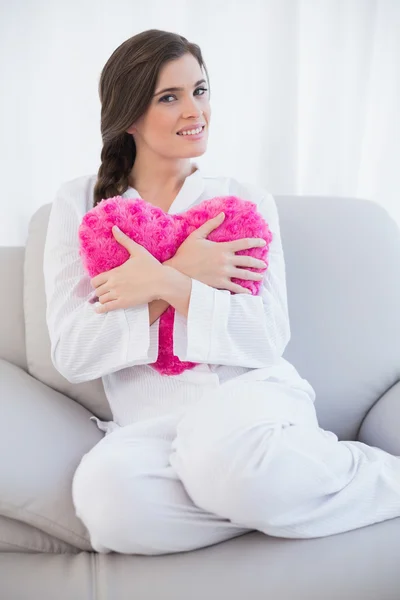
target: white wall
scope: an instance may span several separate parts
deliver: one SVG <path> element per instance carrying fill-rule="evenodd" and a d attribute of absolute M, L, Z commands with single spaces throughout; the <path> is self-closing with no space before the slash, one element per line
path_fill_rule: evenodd
<path fill-rule="evenodd" d="M 273 193 L 299 193 L 349 195 L 371 198 L 383 204 L 399 221 L 400 139 L 400 2 L 396 0 L 174 0 L 16 0 L 12 3 L 0 0 L 0 130 L 1 134 L 0 157 L 1 196 L 0 245 L 25 244 L 29 219 L 38 207 L 51 201 L 61 183 L 83 174 L 97 172 L 101 147 L 99 127 L 100 109 L 97 88 L 100 71 L 113 50 L 127 38 L 147 28 L 170 29 L 200 44 L 210 72 L 213 114 L 208 153 L 199 162 L 208 174 L 225 174 L 262 184 Z"/>

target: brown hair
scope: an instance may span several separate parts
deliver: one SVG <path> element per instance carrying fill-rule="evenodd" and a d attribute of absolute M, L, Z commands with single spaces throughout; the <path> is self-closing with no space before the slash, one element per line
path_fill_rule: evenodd
<path fill-rule="evenodd" d="M 101 153 L 101 162 L 94 190 L 94 207 L 103 199 L 123 194 L 129 186 L 128 179 L 135 160 L 136 150 L 133 136 L 126 131 L 146 110 L 152 99 L 161 67 L 168 61 L 179 58 L 187 53 L 192 54 L 204 70 L 208 79 L 208 73 L 199 46 L 177 34 L 156 29 L 152 29 L 140 33 L 123 42 L 112 54 L 103 68 L 99 83 L 99 92 L 101 104 L 101 131 L 103 146 Z"/>

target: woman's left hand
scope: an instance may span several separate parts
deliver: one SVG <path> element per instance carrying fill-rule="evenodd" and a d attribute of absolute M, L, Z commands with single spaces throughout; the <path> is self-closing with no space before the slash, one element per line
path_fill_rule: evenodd
<path fill-rule="evenodd" d="M 97 313 L 105 313 L 117 309 L 124 309 L 148 303 L 158 298 L 163 275 L 163 265 L 142 246 L 134 241 L 121 231 L 113 227 L 112 231 L 116 240 L 129 251 L 130 257 L 125 263 L 115 268 L 100 274 L 91 279 L 91 283 L 101 304 L 95 309 Z"/>

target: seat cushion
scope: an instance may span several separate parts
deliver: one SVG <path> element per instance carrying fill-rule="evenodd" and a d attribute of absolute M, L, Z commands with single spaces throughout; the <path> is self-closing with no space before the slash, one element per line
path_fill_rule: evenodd
<path fill-rule="evenodd" d="M 170 598 L 176 600 L 242 600 L 246 598 L 253 600 L 399 600 L 400 574 L 398 567 L 398 560 L 400 549 L 400 518 L 391 521 L 338 535 L 308 540 L 297 540 L 274 538 L 258 533 L 253 533 L 198 551 L 173 556 L 157 557 L 137 557 L 134 563 L 130 557 L 112 554 L 99 557 L 97 578 L 102 600 L 127 600 L 131 598 L 130 585 L 136 596 L 142 600 L 155 600 L 159 598 Z"/>
<path fill-rule="evenodd" d="M 103 436 L 90 417 L 91 413 L 75 402 L 39 382 L 17 366 L 0 359 L 0 401 L 2 426 L 0 443 L 0 515 L 23 522 L 82 550 L 91 550 L 87 529 L 76 516 L 72 501 L 71 487 L 73 475 L 81 459 Z"/>
<path fill-rule="evenodd" d="M 400 572 L 398 565 L 400 546 L 400 518 L 343 534 L 310 540 L 295 540 L 270 538 L 259 533 L 253 533 L 197 551 L 163 556 L 131 556 L 112 553 L 95 555 L 83 552 L 76 555 L 0 555 L 0 588 L 6 600 L 28 598 L 44 600 L 95 600 L 159 600 L 242 600 L 246 598 L 255 600 L 399 600 Z"/>

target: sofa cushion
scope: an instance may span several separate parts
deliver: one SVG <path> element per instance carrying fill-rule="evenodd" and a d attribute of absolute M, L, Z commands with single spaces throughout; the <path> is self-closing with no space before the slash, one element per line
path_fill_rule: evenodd
<path fill-rule="evenodd" d="M 107 600 L 97 586 L 96 562 L 98 555 L 86 552 L 81 552 L 77 554 L 50 554 L 44 555 L 40 553 L 0 553 L 0 600 Z M 130 594 L 130 599 L 136 600 L 134 593 L 134 574 L 129 584 Z M 120 600 L 117 594 L 112 594 L 112 600 Z"/>
<path fill-rule="evenodd" d="M 178 600 L 242 600 L 247 598 L 251 600 L 398 600 L 400 587 L 400 571 L 398 567 L 398 559 L 400 547 L 400 518 L 345 533 L 322 538 L 297 540 L 269 537 L 257 532 L 248 534 L 198 551 L 159 557 L 135 557 L 113 554 L 99 555 L 97 581 L 102 600 L 129 600 L 133 596 L 141 600 L 169 599 Z"/>
<path fill-rule="evenodd" d="M 288 299 L 292 336 L 284 355 L 313 386 L 316 392 L 316 410 L 321 427 L 335 432 L 340 439 L 357 439 L 358 430 L 365 415 L 381 395 L 400 379 L 400 229 L 383 208 L 374 202 L 353 198 L 281 197 L 278 202 L 287 276 Z"/>
<path fill-rule="evenodd" d="M 87 529 L 75 515 L 71 490 L 73 476 L 81 458 L 104 436 L 90 419 L 90 413 L 77 403 L 47 387 L 16 366 L 0 359 L 0 400 L 2 429 L 0 443 L 0 515 L 23 522 L 82 550 L 91 550 Z"/>
<path fill-rule="evenodd" d="M 73 546 L 57 539 L 29 525 L 15 520 L 0 516 L 0 552 L 18 552 L 31 553 L 35 552 L 46 553 L 76 553 L 80 551 Z"/>
<path fill-rule="evenodd" d="M 364 420 L 359 433 L 358 440 L 364 443 L 381 448 L 387 452 L 400 457 L 400 381 L 386 392 L 373 407 Z"/>
<path fill-rule="evenodd" d="M 252 533 L 209 547 L 195 551 L 162 556 L 119 555 L 115 553 L 95 555 L 83 552 L 76 555 L 51 555 L 43 556 L 38 554 L 0 555 L 0 587 L 4 600 L 13 600 L 29 598 L 37 600 L 191 600 L 296 600 L 399 600 L 400 572 L 398 565 L 400 530 L 400 518 L 342 534 L 309 540 L 298 540 L 271 538 L 260 533 Z"/>
<path fill-rule="evenodd" d="M 0 315 L 2 315 L 0 322 L 0 358 L 4 359 L 25 369 L 27 368 L 25 344 L 25 327 L 23 301 L 23 275 L 25 252 L 25 247 L 0 247 L 0 280 L 2 284 L 3 293 L 0 294 Z"/>
<path fill-rule="evenodd" d="M 30 222 L 25 257 L 24 280 L 24 302 L 26 341 L 26 351 L 28 372 L 36 378 L 51 387 L 75 400 L 94 414 L 104 420 L 112 420 L 112 414 L 104 390 L 102 379 L 76 384 L 72 384 L 57 371 L 51 360 L 51 352 L 50 341 L 46 321 L 46 304 L 43 269 L 43 261 L 44 247 L 51 204 L 43 206 L 35 213 Z"/>

